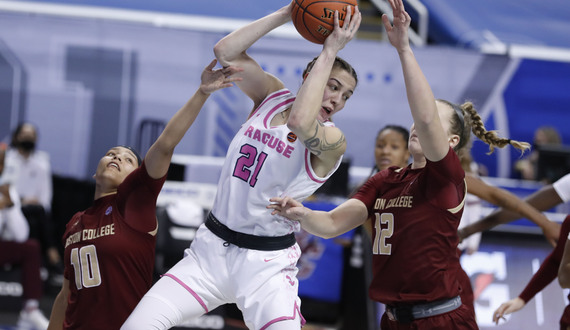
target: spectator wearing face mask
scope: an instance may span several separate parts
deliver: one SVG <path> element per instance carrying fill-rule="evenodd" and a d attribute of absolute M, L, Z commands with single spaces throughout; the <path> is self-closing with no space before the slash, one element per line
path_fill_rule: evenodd
<path fill-rule="evenodd" d="M 6 144 L 0 143 L 0 267 L 13 266 L 20 267 L 20 280 L 23 290 L 22 295 L 23 303 L 16 329 L 23 329 L 46 330 L 49 323 L 39 307 L 39 301 L 43 293 L 42 283 L 40 275 L 40 266 L 41 262 L 40 247 L 36 240 L 28 239 L 29 226 L 20 208 L 19 196 L 13 186 L 9 175 L 3 175 L 4 171 Z"/>
<path fill-rule="evenodd" d="M 45 261 L 45 265 L 52 273 L 61 268 L 61 258 L 56 244 L 57 240 L 54 230 L 54 226 L 51 217 L 51 206 L 53 193 L 51 168 L 49 155 L 46 151 L 37 150 L 38 130 L 32 123 L 24 122 L 19 124 L 13 132 L 10 147 L 6 154 L 6 173 L 14 177 L 14 185 L 19 196 L 22 210 L 29 224 L 30 230 L 30 237 L 40 241 Z"/>

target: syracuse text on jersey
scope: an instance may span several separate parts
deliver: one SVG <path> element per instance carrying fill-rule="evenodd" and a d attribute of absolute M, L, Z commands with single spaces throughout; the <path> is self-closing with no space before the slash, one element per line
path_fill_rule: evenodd
<path fill-rule="evenodd" d="M 388 200 L 388 202 L 386 205 L 386 199 L 378 198 L 375 203 L 374 208 L 377 210 L 382 210 L 387 208 L 396 207 L 400 207 L 411 208 L 412 204 L 413 196 L 401 196 Z"/>
<path fill-rule="evenodd" d="M 78 243 L 76 242 L 94 239 L 104 236 L 113 235 L 115 234 L 114 228 L 114 224 L 110 224 L 94 229 L 84 229 L 69 236 L 66 241 L 65 247 L 71 244 Z"/>
<path fill-rule="evenodd" d="M 248 137 L 267 145 L 273 149 L 274 149 L 279 153 L 288 158 L 290 158 L 291 153 L 294 149 L 294 147 L 288 145 L 284 142 L 273 136 L 268 133 L 262 133 L 257 129 L 251 126 L 249 126 L 247 130 L 243 133 Z"/>

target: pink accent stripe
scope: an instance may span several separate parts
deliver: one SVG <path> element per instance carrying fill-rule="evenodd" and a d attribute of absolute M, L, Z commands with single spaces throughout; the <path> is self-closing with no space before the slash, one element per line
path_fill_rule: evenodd
<path fill-rule="evenodd" d="M 207 314 L 209 311 L 207 307 L 201 298 L 189 287 L 182 281 L 172 274 L 167 273 L 163 275 L 160 277 L 165 276 L 170 277 L 187 290 L 190 294 L 194 296 L 194 297 L 204 309 Z"/>
<path fill-rule="evenodd" d="M 274 98 L 289 92 L 288 90 L 284 90 L 282 91 L 274 94 L 265 99 L 254 111 L 251 115 L 250 118 L 254 116 L 261 107 L 270 100 Z"/>
<path fill-rule="evenodd" d="M 297 302 L 295 302 L 294 307 L 293 316 L 283 316 L 272 320 L 263 326 L 260 330 L 264 330 L 268 328 L 270 326 L 278 322 L 283 321 L 292 320 L 296 318 L 296 314 L 298 313 L 300 317 L 301 321 L 301 327 L 305 325 L 306 321 L 302 315 L 299 308 L 297 304 Z"/>
<path fill-rule="evenodd" d="M 308 174 L 310 178 L 314 181 L 319 183 L 323 183 L 327 181 L 326 180 L 320 179 L 314 176 L 313 175 L 310 167 L 309 160 L 310 154 L 308 150 L 309 149 L 305 149 L 305 167 Z"/>
<path fill-rule="evenodd" d="M 267 123 L 270 116 L 277 110 L 283 106 L 294 102 L 294 99 L 289 99 L 285 101 L 280 103 L 273 108 L 269 112 L 264 119 L 264 127 L 267 128 L 268 128 L 268 123 Z"/>

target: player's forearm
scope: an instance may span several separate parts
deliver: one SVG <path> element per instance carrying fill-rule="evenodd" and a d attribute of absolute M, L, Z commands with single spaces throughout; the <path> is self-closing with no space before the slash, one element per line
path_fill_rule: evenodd
<path fill-rule="evenodd" d="M 497 226 L 503 223 L 509 222 L 510 217 L 508 217 L 508 213 L 505 211 L 496 211 L 476 222 L 466 226 L 460 230 L 460 237 L 465 238 L 475 233 L 485 231 Z M 514 213 L 516 219 L 516 213 Z"/>
<path fill-rule="evenodd" d="M 300 219 L 301 225 L 305 230 L 314 235 L 325 238 L 330 238 L 338 236 L 355 228 L 362 224 L 367 220 L 368 214 L 366 207 L 360 200 L 350 199 L 331 211 L 327 212 L 310 210 Z"/>
<path fill-rule="evenodd" d="M 66 300 L 62 293 L 60 292 L 55 299 L 52 307 L 52 311 L 50 316 L 48 330 L 61 330 L 63 327 L 65 312 L 67 305 Z"/>
<path fill-rule="evenodd" d="M 558 273 L 558 279 L 559 283 L 562 288 L 570 288 L 570 239 L 566 239 L 566 241 L 562 258 L 559 268 Z"/>
<path fill-rule="evenodd" d="M 497 189 L 493 194 L 495 202 L 491 202 L 496 205 L 502 207 L 507 210 L 520 214 L 521 216 L 530 220 L 540 227 L 543 228 L 547 228 L 550 222 L 550 221 L 545 215 L 529 204 L 525 202 L 513 194 L 505 190 L 501 189 Z M 510 219 L 505 215 L 504 219 Z"/>
<path fill-rule="evenodd" d="M 316 119 L 321 107 L 323 97 L 326 84 L 329 77 L 336 57 L 336 53 L 329 50 L 323 49 L 304 81 L 297 94 L 295 101 L 292 106 L 291 113 L 288 120 L 288 127 L 296 134 L 302 138 L 306 138 L 315 134 Z"/>
<path fill-rule="evenodd" d="M 304 217 L 300 219 L 301 227 L 308 232 L 316 236 L 328 239 L 339 235 L 339 234 L 335 227 L 333 219 L 328 212 L 318 211 L 309 210 Z"/>
<path fill-rule="evenodd" d="M 214 52 L 221 65 L 225 66 L 229 65 L 232 61 L 238 57 L 259 39 L 274 29 L 282 25 L 291 20 L 290 14 L 286 6 L 266 16 L 244 26 L 234 31 L 219 41 L 214 48 Z"/>
<path fill-rule="evenodd" d="M 158 138 L 157 142 L 164 151 L 173 151 L 174 149 L 182 139 L 195 120 L 209 96 L 210 95 L 197 90 L 191 98 L 186 103 L 169 121 L 160 137 Z"/>

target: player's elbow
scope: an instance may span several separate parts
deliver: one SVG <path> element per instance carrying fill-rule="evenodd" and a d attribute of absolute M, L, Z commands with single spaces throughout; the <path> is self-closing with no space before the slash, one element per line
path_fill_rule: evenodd
<path fill-rule="evenodd" d="M 222 40 L 221 40 L 213 47 L 214 54 L 219 63 L 223 66 L 227 61 L 228 56 L 227 52 L 227 48 L 224 44 Z"/>
<path fill-rule="evenodd" d="M 231 62 L 238 58 L 243 52 L 236 52 L 235 47 L 228 42 L 224 39 L 222 39 L 214 46 L 213 50 L 214 54 L 220 65 L 225 67 L 231 65 Z"/>

